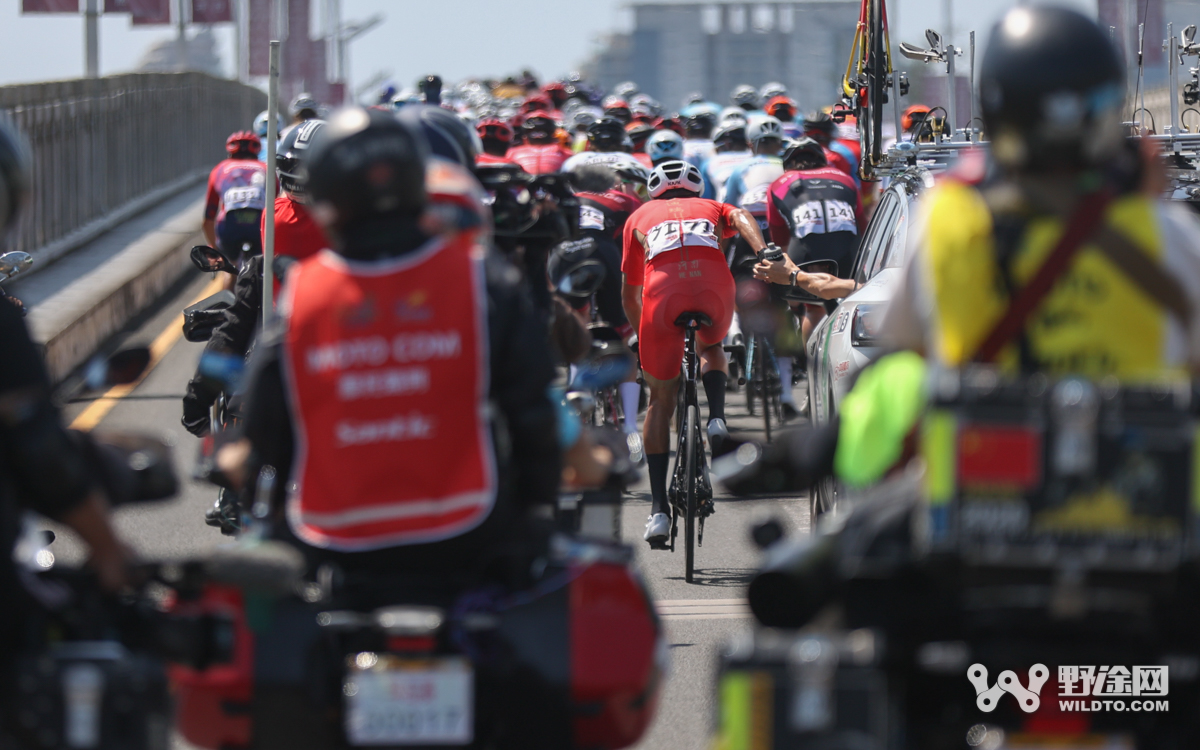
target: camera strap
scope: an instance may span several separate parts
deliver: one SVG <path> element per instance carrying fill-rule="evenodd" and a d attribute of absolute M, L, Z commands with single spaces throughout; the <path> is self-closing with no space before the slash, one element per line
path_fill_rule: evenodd
<path fill-rule="evenodd" d="M 1058 241 L 1034 276 L 1019 291 L 983 341 L 973 358 L 975 362 L 986 363 L 993 362 L 1003 348 L 1021 333 L 1029 317 L 1062 276 L 1085 241 L 1095 233 L 1113 196 L 1107 189 L 1088 194 L 1074 211 Z"/>
<path fill-rule="evenodd" d="M 1034 277 L 1021 288 L 1000 320 L 985 339 L 974 359 L 978 362 L 992 362 L 1002 349 L 1021 333 L 1029 317 L 1062 276 L 1081 247 L 1090 238 L 1101 253 L 1147 296 L 1174 317 L 1185 330 L 1191 327 L 1191 305 L 1184 287 L 1166 272 L 1156 260 L 1149 257 L 1124 234 L 1103 221 L 1104 212 L 1115 196 L 1106 189 L 1091 194 L 1084 199 L 1070 216 L 1062 236 Z"/>

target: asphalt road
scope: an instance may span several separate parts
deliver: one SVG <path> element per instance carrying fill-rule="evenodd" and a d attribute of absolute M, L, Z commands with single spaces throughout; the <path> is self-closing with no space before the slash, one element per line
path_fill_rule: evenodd
<path fill-rule="evenodd" d="M 710 744 L 716 713 L 715 670 L 720 647 L 737 633 L 753 624 L 744 607 L 745 589 L 760 560 L 747 531 L 754 520 L 773 513 L 785 519 L 792 533 L 808 533 L 808 511 L 806 498 L 735 499 L 717 488 L 717 512 L 707 521 L 703 546 L 697 550 L 695 583 L 683 581 L 683 552 L 650 551 L 640 537 L 649 511 L 649 483 L 644 479 L 632 490 L 623 511 L 624 538 L 635 546 L 640 568 L 663 616 L 671 655 L 670 671 L 654 722 L 637 747 L 658 750 L 696 750 Z M 190 479 L 199 443 L 180 426 L 180 398 L 203 347 L 178 339 L 130 396 L 117 402 L 96 428 L 152 432 L 173 441 L 177 470 L 183 482 L 177 498 L 155 505 L 117 509 L 117 523 L 124 538 L 144 556 L 156 558 L 183 558 L 203 552 L 226 539 L 203 522 L 203 513 L 215 499 L 216 488 Z M 200 275 L 124 336 L 127 343 L 150 343 L 174 325 L 180 310 L 198 296 L 209 280 Z M 761 417 L 748 417 L 742 392 L 728 394 L 727 414 L 734 433 L 751 436 L 761 430 Z M 78 561 L 82 552 L 70 533 L 57 529 L 59 537 L 51 548 L 61 561 Z M 78 416 L 88 404 L 71 404 L 66 413 L 68 421 Z M 187 750 L 190 746 L 179 740 L 175 750 Z"/>

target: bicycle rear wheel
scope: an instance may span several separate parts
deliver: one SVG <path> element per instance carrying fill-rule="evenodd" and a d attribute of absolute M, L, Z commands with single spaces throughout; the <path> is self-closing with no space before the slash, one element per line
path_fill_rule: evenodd
<path fill-rule="evenodd" d="M 699 433 L 698 411 L 696 405 L 690 403 L 687 408 L 686 428 L 685 495 L 685 582 L 693 583 L 694 565 L 694 554 L 696 538 L 696 519 L 698 503 L 697 468 L 697 455 L 703 451 Z"/>

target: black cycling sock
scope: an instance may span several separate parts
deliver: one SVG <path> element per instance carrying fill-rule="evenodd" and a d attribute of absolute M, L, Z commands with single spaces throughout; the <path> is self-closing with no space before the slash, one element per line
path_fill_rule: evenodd
<path fill-rule="evenodd" d="M 670 513 L 667 495 L 667 478 L 669 462 L 669 453 L 659 453 L 657 454 L 646 454 L 647 466 L 652 495 L 652 504 L 651 513 Z"/>
<path fill-rule="evenodd" d="M 718 370 L 714 370 L 702 374 L 702 381 L 709 405 L 709 419 L 725 419 L 725 396 L 728 377 L 726 373 Z"/>

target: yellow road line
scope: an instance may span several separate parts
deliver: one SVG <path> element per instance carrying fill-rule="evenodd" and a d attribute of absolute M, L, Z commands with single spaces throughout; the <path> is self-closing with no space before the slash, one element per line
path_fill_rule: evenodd
<path fill-rule="evenodd" d="M 135 381 L 129 384 L 113 386 L 97 400 L 93 402 L 70 423 L 69 428 L 87 431 L 93 429 L 117 405 L 118 401 L 129 394 L 138 387 L 172 347 L 182 336 L 183 316 L 181 312 L 153 341 L 150 346 L 151 359 L 144 373 Z M 223 274 L 214 278 L 188 306 L 194 304 L 219 291 L 222 287 Z"/>

